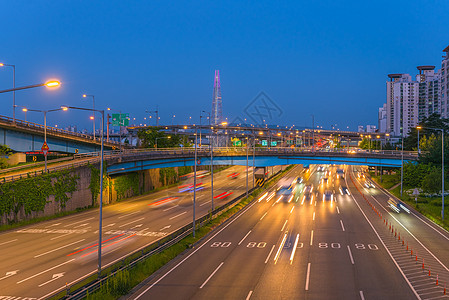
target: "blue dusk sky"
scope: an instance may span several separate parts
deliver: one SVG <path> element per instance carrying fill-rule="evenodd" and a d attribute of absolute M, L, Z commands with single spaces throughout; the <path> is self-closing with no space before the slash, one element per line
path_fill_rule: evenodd
<path fill-rule="evenodd" d="M 220 70 L 224 116 L 230 121 L 246 117 L 245 109 L 260 92 L 264 92 L 280 110 L 266 119 L 269 124 L 311 126 L 311 114 L 315 116 L 315 124 L 328 128 L 335 124 L 341 129 L 355 130 L 357 125 L 377 124 L 377 110 L 386 100 L 386 83 L 388 73 L 416 73 L 416 65 L 434 65 L 440 69 L 442 51 L 449 43 L 449 1 L 415 1 L 262 1 L 80 1 L 8 1 L 2 0 L 0 62 L 16 65 L 16 86 L 39 83 L 51 78 L 58 78 L 63 84 L 57 91 L 39 88 L 16 92 L 16 104 L 35 109 L 50 109 L 65 105 L 91 107 L 93 101 L 82 98 L 82 93 L 95 94 L 96 108 L 103 109 L 109 107 L 129 113 L 133 123 L 147 123 L 145 110 L 159 109 L 162 124 L 179 123 L 198 122 L 200 110 L 211 111 L 214 70 Z M 77 124 L 79 129 L 92 127 L 88 113 L 69 111 L 49 114 L 49 125 L 63 127 Z M 1 115 L 12 116 L 12 93 L 0 94 Z M 0 71 L 0 89 L 12 88 L 12 69 L 3 67 Z M 42 123 L 42 114 L 27 112 L 27 120 Z M 25 119 L 20 107 L 16 109 L 16 118 Z"/>

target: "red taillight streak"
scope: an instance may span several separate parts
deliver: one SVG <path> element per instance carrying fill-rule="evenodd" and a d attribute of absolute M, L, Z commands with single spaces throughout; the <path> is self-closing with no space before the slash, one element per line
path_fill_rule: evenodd
<path fill-rule="evenodd" d="M 67 256 L 71 256 L 72 255 L 83 251 L 93 247 L 98 246 L 98 243 L 95 244 L 82 249 L 76 251 L 67 255 Z M 102 241 L 102 244 L 106 242 L 114 239 L 124 235 L 126 233 L 122 233 L 122 234 L 115 236 L 104 241 Z"/>
<path fill-rule="evenodd" d="M 106 248 L 110 246 L 120 242 L 129 238 L 136 235 L 137 234 L 133 234 L 129 236 L 114 242 L 104 246 L 102 246 L 102 249 Z M 84 257 L 92 253 L 97 252 L 97 250 L 93 250 L 95 251 L 92 251 L 81 256 L 82 257 Z"/>

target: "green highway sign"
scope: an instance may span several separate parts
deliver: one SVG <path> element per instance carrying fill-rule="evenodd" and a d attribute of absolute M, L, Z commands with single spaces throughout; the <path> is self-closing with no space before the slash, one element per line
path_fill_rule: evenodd
<path fill-rule="evenodd" d="M 128 126 L 129 124 L 129 114 L 112 114 L 112 120 L 111 125 L 114 126 Z"/>

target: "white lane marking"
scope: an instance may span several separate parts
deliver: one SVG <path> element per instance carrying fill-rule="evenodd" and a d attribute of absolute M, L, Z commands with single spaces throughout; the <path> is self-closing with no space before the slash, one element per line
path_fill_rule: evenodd
<path fill-rule="evenodd" d="M 182 213 L 181 213 L 170 218 L 168 219 L 171 220 L 180 216 L 187 213 L 187 211 L 186 211 Z"/>
<path fill-rule="evenodd" d="M 241 244 L 251 232 L 251 229 L 242 239 L 238 244 L 238 245 L 242 245 Z"/>
<path fill-rule="evenodd" d="M 89 220 L 91 220 L 95 218 L 93 217 L 87 219 L 80 221 L 79 221 L 63 226 L 64 227 L 69 227 L 73 225 L 85 222 Z"/>
<path fill-rule="evenodd" d="M 176 205 L 174 206 L 173 206 L 169 208 L 162 210 L 165 211 L 163 212 L 168 211 L 179 206 L 180 205 Z"/>
<path fill-rule="evenodd" d="M 359 291 L 361 299 L 361 300 L 365 300 L 364 296 L 363 291 Z"/>
<path fill-rule="evenodd" d="M 74 229 L 77 228 L 82 227 L 88 225 L 88 223 L 83 223 L 85 224 L 76 225 L 78 226 L 73 227 Z"/>
<path fill-rule="evenodd" d="M 134 212 L 118 217 L 118 219 L 119 219 L 132 215 L 140 212 L 140 210 L 135 212 Z"/>
<path fill-rule="evenodd" d="M 204 287 L 206 284 L 219 269 L 224 263 L 223 261 L 213 272 L 199 288 L 200 288 L 200 289 Z"/>
<path fill-rule="evenodd" d="M 308 263 L 307 271 L 306 280 L 305 286 L 305 290 L 308 291 L 309 287 L 310 272 L 311 264 L 312 263 Z"/>
<path fill-rule="evenodd" d="M 43 253 L 38 255 L 34 256 L 34 258 L 37 258 L 44 255 L 57 251 L 64 248 L 75 244 L 81 242 L 85 240 L 86 239 L 81 239 L 81 240 L 65 245 L 60 247 Z"/>
<path fill-rule="evenodd" d="M 386 210 L 386 208 L 382 206 L 376 198 L 371 195 L 374 200 L 391 216 L 394 220 L 410 234 L 424 249 L 439 263 L 445 270 L 449 272 L 449 268 L 440 261 L 435 255 L 416 238 L 415 235 L 414 235 L 401 223 L 393 214 Z"/>
<path fill-rule="evenodd" d="M 281 229 L 281 233 L 283 231 L 288 221 L 288 218 L 283 225 Z"/>
<path fill-rule="evenodd" d="M 62 223 L 55 223 L 57 224 L 53 224 L 46 227 L 44 228 L 47 228 L 60 225 Z"/>
<path fill-rule="evenodd" d="M 311 219 L 315 220 L 315 210 L 313 213 L 313 218 Z"/>
<path fill-rule="evenodd" d="M 119 228 L 126 226 L 133 223 L 138 222 L 146 218 L 143 217 L 139 219 L 137 219 L 135 220 L 124 224 L 119 226 Z"/>
<path fill-rule="evenodd" d="M 280 254 L 285 244 L 286 239 L 287 237 L 287 233 L 285 233 L 281 243 L 277 252 L 274 258 L 275 264 L 276 264 L 280 256 Z"/>
<path fill-rule="evenodd" d="M 0 243 L 0 245 L 4 245 L 18 240 L 19 239 L 13 239 L 15 240 L 11 240 L 6 242 Z"/>
<path fill-rule="evenodd" d="M 399 271 L 417 298 L 417 299 L 421 300 L 421 298 L 408 279 L 396 261 L 376 230 L 366 215 L 361 208 L 354 196 L 351 193 L 351 196 L 354 201 L 361 212 L 369 224 L 372 229 L 375 233 L 379 240 L 382 244 Z M 348 186 L 347 180 L 345 176 L 346 187 L 347 186 Z"/>
<path fill-rule="evenodd" d="M 54 240 L 59 238 L 72 234 L 70 233 L 66 233 L 68 234 L 63 234 L 63 235 L 52 238 L 49 240 Z"/>
<path fill-rule="evenodd" d="M 170 225 L 168 225 L 160 229 L 160 231 L 167 229 L 168 229 L 172 226 Z M 142 230 L 142 231 L 147 230 L 145 229 L 149 229 L 147 228 Z"/>
<path fill-rule="evenodd" d="M 345 231 L 345 228 L 343 224 L 342 220 L 340 220 L 340 223 L 343 231 Z"/>
<path fill-rule="evenodd" d="M 41 272 L 31 276 L 22 280 L 17 282 L 17 284 L 19 284 L 28 280 L 34 278 L 47 272 L 57 268 L 61 266 L 69 263 L 75 260 L 76 259 L 72 259 L 70 260 L 65 262 L 50 268 Z"/>
<path fill-rule="evenodd" d="M 246 300 L 249 300 L 253 292 L 254 291 L 250 291 L 247 297 L 246 296 Z"/>
<path fill-rule="evenodd" d="M 338 206 L 336 206 L 337 210 L 337 213 L 340 214 L 340 211 Z"/>
<path fill-rule="evenodd" d="M 178 267 L 197 252 L 198 251 L 207 244 L 219 234 L 248 211 L 253 207 L 256 202 L 254 202 L 251 204 L 239 214 L 227 224 L 202 244 L 199 246 L 186 257 L 181 261 L 169 270 L 162 276 L 147 288 L 141 293 L 140 294 L 136 296 L 135 300 L 139 299 L 141 297 L 152 288 L 167 276 Z"/>
<path fill-rule="evenodd" d="M 7 278 L 17 274 L 19 270 L 15 270 L 15 271 L 6 272 L 5 276 L 0 278 L 0 281 Z"/>
<path fill-rule="evenodd" d="M 292 264 L 294 257 L 297 247 L 299 239 L 299 234 L 297 234 L 295 242 L 293 248 L 290 258 L 290 264 Z"/>
<path fill-rule="evenodd" d="M 275 247 L 275 245 L 273 245 L 265 261 L 265 265 L 267 263 Z"/>
<path fill-rule="evenodd" d="M 290 215 L 292 213 L 295 207 L 293 205 L 292 208 L 290 212 Z"/>
<path fill-rule="evenodd" d="M 260 219 L 261 220 L 267 215 L 267 211 Z"/>
<path fill-rule="evenodd" d="M 310 242 L 310 246 L 312 246 L 313 242 L 313 230 L 311 230 L 311 235 Z"/>
<path fill-rule="evenodd" d="M 58 279 L 64 276 L 65 272 L 61 272 L 63 273 L 54 274 L 52 277 L 52 279 L 37 286 L 41 287 Z"/>
<path fill-rule="evenodd" d="M 354 261 L 351 250 L 350 249 L 349 245 L 347 245 L 348 252 L 350 257 L 351 262 L 354 266 Z"/>
<path fill-rule="evenodd" d="M 211 203 L 211 200 L 208 201 L 204 203 L 200 204 L 200 207 L 209 203 Z"/>
<path fill-rule="evenodd" d="M 422 216 L 416 215 L 412 210 L 411 214 L 412 214 L 423 222 L 430 227 L 435 231 L 445 238 L 447 240 L 449 240 L 449 237 L 444 234 L 438 230 L 433 226 L 437 226 L 437 227 L 445 232 L 449 233 L 446 229 L 442 228 L 440 225 L 432 223 L 427 222 L 426 220 L 421 217 Z M 383 188 L 378 189 L 387 196 L 390 197 L 390 195 L 383 190 Z"/>

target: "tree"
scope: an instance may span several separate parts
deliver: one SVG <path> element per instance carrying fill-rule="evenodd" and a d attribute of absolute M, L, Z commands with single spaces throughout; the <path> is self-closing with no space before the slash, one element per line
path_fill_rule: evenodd
<path fill-rule="evenodd" d="M 151 127 L 147 129 L 142 129 L 138 132 L 138 136 L 141 141 L 141 147 L 146 148 L 155 148 L 157 143 L 157 148 L 168 148 L 179 147 L 180 145 L 185 146 L 189 146 L 188 140 L 186 136 L 177 135 L 175 134 L 169 135 L 161 131 L 156 127 Z"/>
<path fill-rule="evenodd" d="M 441 173 L 441 169 L 436 168 L 432 168 L 432 171 L 425 176 L 422 182 L 422 187 L 425 192 L 431 193 L 435 193 L 441 191 L 442 183 Z"/>
<path fill-rule="evenodd" d="M 9 165 L 7 162 L 7 156 L 8 156 L 12 154 L 12 150 L 9 146 L 5 145 L 0 145 L 0 169 L 3 169 L 9 167 Z"/>
<path fill-rule="evenodd" d="M 438 136 L 439 130 L 429 129 L 431 128 L 444 129 L 447 133 L 449 130 L 449 119 L 441 118 L 439 114 L 434 113 L 428 117 L 423 119 L 418 125 L 423 129 L 419 129 L 420 132 L 420 149 L 421 147 L 421 139 L 425 137 L 429 136 L 433 134 Z M 408 136 L 404 138 L 404 150 L 417 150 L 417 145 L 418 139 L 417 137 L 418 131 L 416 128 L 411 128 L 409 132 L 408 131 Z"/>

